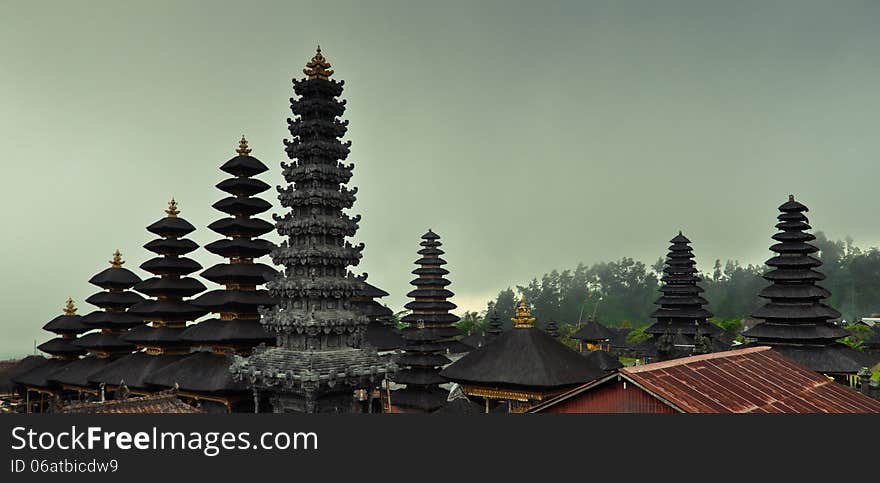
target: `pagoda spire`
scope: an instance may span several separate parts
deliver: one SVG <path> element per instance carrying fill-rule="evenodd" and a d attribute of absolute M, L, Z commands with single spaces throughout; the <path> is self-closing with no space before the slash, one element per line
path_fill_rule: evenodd
<path fill-rule="evenodd" d="M 560 335 L 559 331 L 559 327 L 555 321 L 551 319 L 547 324 L 545 331 L 552 337 L 556 338 Z"/>
<path fill-rule="evenodd" d="M 496 309 L 493 308 L 491 316 L 489 318 L 489 322 L 487 330 L 488 339 L 491 340 L 495 338 L 503 333 L 503 325 L 501 322 Z"/>
<path fill-rule="evenodd" d="M 249 156 L 252 151 L 248 145 L 248 141 L 243 133 L 242 135 L 238 147 L 235 151 L 239 156 Z M 265 169 L 268 170 L 268 168 Z"/>
<path fill-rule="evenodd" d="M 680 232 L 671 240 L 661 280 L 663 284 L 659 290 L 662 295 L 654 304 L 661 306 L 650 315 L 657 321 L 646 330 L 657 340 L 656 348 L 661 358 L 666 359 L 690 355 L 694 352 L 694 338 L 699 332 L 702 344 L 702 338 L 716 335 L 721 332 L 719 328 L 707 320 L 714 315 L 704 307 L 709 303 L 701 296 L 703 289 L 697 284 L 700 280 L 689 239 Z M 677 341 L 676 345 L 669 343 L 674 337 Z"/>
<path fill-rule="evenodd" d="M 754 311 L 752 316 L 764 321 L 743 332 L 743 336 L 754 340 L 759 344 L 768 345 L 784 355 L 816 371 L 840 378 L 856 374 L 862 366 L 869 365 L 863 354 L 836 341 L 849 333 L 832 322 L 841 316 L 838 311 L 823 302 L 832 294 L 817 283 L 826 277 L 817 270 L 823 263 L 812 255 L 820 250 L 811 243 L 816 237 L 806 231 L 811 229 L 806 213 L 809 209 L 790 195 L 788 201 L 779 206 L 778 222 L 775 227 L 781 231 L 771 237 L 776 241 L 769 249 L 776 254 L 765 262 L 770 270 L 762 277 L 772 283 L 758 294 L 768 302 Z"/>
<path fill-rule="evenodd" d="M 515 316 L 511 319 L 513 323 L 513 327 L 517 329 L 522 328 L 534 328 L 535 317 L 532 317 L 531 312 L 523 296 L 515 309 Z"/>
<path fill-rule="evenodd" d="M 124 263 L 125 263 L 122 257 L 120 250 L 116 249 L 114 252 L 110 261 L 111 267 L 116 268 L 121 268 Z"/>
<path fill-rule="evenodd" d="M 247 358 L 238 356 L 232 370 L 238 380 L 249 381 L 257 391 L 271 391 L 274 412 L 351 412 L 353 391 L 373 388 L 393 366 L 380 361 L 374 349 L 362 348 L 367 319 L 350 300 L 363 290 L 363 280 L 350 272 L 349 267 L 359 264 L 364 244 L 354 246 L 345 239 L 355 235 L 360 217 L 351 218 L 343 212 L 353 207 L 357 190 L 346 186 L 352 175 L 353 163 L 343 163 L 348 157 L 351 142 L 340 142 L 347 130 L 347 122 L 338 119 L 345 112 L 345 102 L 337 99 L 343 92 L 343 82 L 330 79 L 329 64 L 319 50 L 303 71 L 309 78 L 292 80 L 297 97 L 291 99 L 291 110 L 296 118 L 287 120 L 292 139 L 284 141 L 291 163 L 282 163 L 282 174 L 289 185 L 279 188 L 279 201 L 289 211 L 283 216 L 275 216 L 277 233 L 285 239 L 271 254 L 273 261 L 285 269 L 266 286 L 278 305 L 262 310 L 261 324 L 276 337 L 276 347 L 256 351 Z"/>
<path fill-rule="evenodd" d="M 408 325 L 403 331 L 405 342 L 404 352 L 399 358 L 398 363 L 401 368 L 393 378 L 395 382 L 407 386 L 392 393 L 392 403 L 399 411 L 420 412 L 433 412 L 446 404 L 447 392 L 439 386 L 447 381 L 439 375 L 443 366 L 452 361 L 444 355 L 444 345 L 459 332 L 453 324 L 459 321 L 458 317 L 448 312 L 458 306 L 446 300 L 454 295 L 447 287 L 451 282 L 444 277 L 450 273 L 441 266 L 447 263 L 441 256 L 445 252 L 439 248 L 442 244 L 438 235 L 429 229 L 421 238 L 419 253 L 420 257 L 415 263 L 419 266 L 412 273 L 418 277 L 409 283 L 417 287 L 406 295 L 415 299 L 404 306 L 412 312 L 400 319 Z"/>
<path fill-rule="evenodd" d="M 66 304 L 63 311 L 64 315 L 71 316 L 76 314 L 77 309 L 72 298 L 68 297 Z"/>
<path fill-rule="evenodd" d="M 172 217 L 173 218 L 178 216 L 180 212 L 177 206 L 178 205 L 173 196 L 168 204 L 168 208 L 165 211 L 168 217 Z"/>
<path fill-rule="evenodd" d="M 303 72 L 309 80 L 318 79 L 329 80 L 329 77 L 335 72 L 330 69 L 331 65 L 323 55 L 320 47 L 318 44 L 316 51 L 316 53 L 306 65 L 306 67 Z"/>

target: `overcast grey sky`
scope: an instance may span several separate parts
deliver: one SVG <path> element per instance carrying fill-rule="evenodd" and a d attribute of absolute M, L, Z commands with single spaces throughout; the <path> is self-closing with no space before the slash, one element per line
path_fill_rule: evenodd
<path fill-rule="evenodd" d="M 356 185 L 360 189 L 354 212 L 364 215 L 356 240 L 367 244 L 360 270 L 370 272 L 369 280 L 392 294 L 385 301 L 396 310 L 405 303 L 420 234 L 430 227 L 442 236 L 458 305 L 477 310 L 499 290 L 553 269 L 629 256 L 651 263 L 666 252 L 667 241 L 681 228 L 692 239 L 701 268 L 708 269 L 715 258 L 760 262 L 767 257 L 777 207 L 791 192 L 810 207 L 813 226 L 836 238 L 851 235 L 859 245 L 876 245 L 880 234 L 874 191 L 878 177 L 877 115 L 880 111 L 880 1 L 553 1 L 151 2 L 24 2 L 0 0 L 5 22 L 0 32 L 0 131 L 4 138 L 2 202 L 4 275 L 0 281 L 3 315 L 0 357 L 23 354 L 50 336 L 39 328 L 60 311 L 68 294 L 80 303 L 80 314 L 94 309 L 81 301 L 96 290 L 86 279 L 106 267 L 112 251 L 119 247 L 133 270 L 151 255 L 141 246 L 154 237 L 143 228 L 162 216 L 169 197 L 176 196 L 184 217 L 199 228 L 191 237 L 201 245 L 219 238 L 205 226 L 222 216 L 209 205 L 224 196 L 213 186 L 225 177 L 217 168 L 231 156 L 241 133 L 247 134 L 256 155 L 272 168 L 261 179 L 279 185 L 291 85 L 319 42 L 345 85 Z M 200 248 L 193 256 L 206 267 L 221 260 Z M 265 196 L 278 206 L 274 191 Z"/>

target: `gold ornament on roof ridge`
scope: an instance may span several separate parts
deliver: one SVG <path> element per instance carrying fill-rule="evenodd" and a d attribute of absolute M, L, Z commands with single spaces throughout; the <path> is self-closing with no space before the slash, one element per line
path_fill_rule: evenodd
<path fill-rule="evenodd" d="M 70 297 L 67 298 L 66 304 L 63 310 L 64 310 L 64 315 L 70 316 L 75 314 L 77 310 L 74 303 L 73 299 Z"/>
<path fill-rule="evenodd" d="M 122 266 L 125 262 L 123 261 L 121 252 L 117 249 L 116 249 L 112 256 L 113 257 L 111 261 L 109 261 L 112 267 L 117 268 L 121 268 Z"/>
<path fill-rule="evenodd" d="M 165 211 L 168 217 L 176 218 L 180 212 L 177 207 L 177 203 L 173 196 L 168 205 L 168 207 Z"/>
<path fill-rule="evenodd" d="M 323 55 L 320 46 L 317 46 L 316 53 L 306 65 L 306 68 L 302 70 L 308 79 L 315 79 L 317 78 L 325 80 L 329 80 L 329 77 L 335 72 L 331 69 L 328 69 L 332 66 Z"/>
<path fill-rule="evenodd" d="M 239 145 L 235 152 L 240 156 L 245 156 L 249 155 L 253 150 L 248 147 L 248 142 L 244 135 L 242 135 Z"/>
<path fill-rule="evenodd" d="M 511 319 L 515 328 L 532 328 L 536 319 L 531 314 L 530 310 L 525 302 L 525 298 L 522 297 L 515 310 L 515 316 Z"/>

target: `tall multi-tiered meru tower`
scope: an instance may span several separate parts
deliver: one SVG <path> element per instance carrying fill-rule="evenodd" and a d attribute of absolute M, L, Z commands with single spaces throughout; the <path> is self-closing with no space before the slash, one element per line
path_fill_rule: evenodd
<path fill-rule="evenodd" d="M 296 118 L 288 120 L 292 140 L 284 140 L 291 163 L 282 163 L 283 175 L 289 186 L 279 189 L 279 201 L 290 211 L 282 217 L 275 216 L 277 232 L 285 239 L 270 256 L 284 270 L 266 285 L 278 305 L 261 310 L 261 324 L 276 337 L 276 347 L 256 349 L 250 357 L 237 357 L 231 369 L 236 378 L 248 382 L 256 391 L 269 391 L 274 412 L 355 412 L 354 390 L 374 388 L 395 365 L 380 361 L 375 350 L 362 345 L 368 320 L 350 301 L 364 289 L 364 281 L 348 270 L 359 263 L 364 245 L 353 246 L 345 238 L 355 236 L 361 216 L 350 217 L 342 211 L 353 207 L 356 190 L 345 187 L 352 175 L 353 164 L 343 164 L 349 153 L 350 142 L 340 142 L 347 130 L 348 122 L 337 119 L 345 112 L 345 102 L 337 99 L 342 93 L 344 82 L 329 79 L 333 72 L 319 49 L 303 71 L 308 78 L 292 80 L 297 98 L 291 98 L 291 109 Z"/>

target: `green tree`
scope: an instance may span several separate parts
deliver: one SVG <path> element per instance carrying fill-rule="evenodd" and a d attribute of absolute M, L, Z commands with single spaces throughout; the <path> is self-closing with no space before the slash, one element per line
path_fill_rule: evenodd
<path fill-rule="evenodd" d="M 484 314 L 480 314 L 472 311 L 466 311 L 455 325 L 463 335 L 477 334 L 478 335 L 484 335 L 486 329 L 485 318 Z"/>

